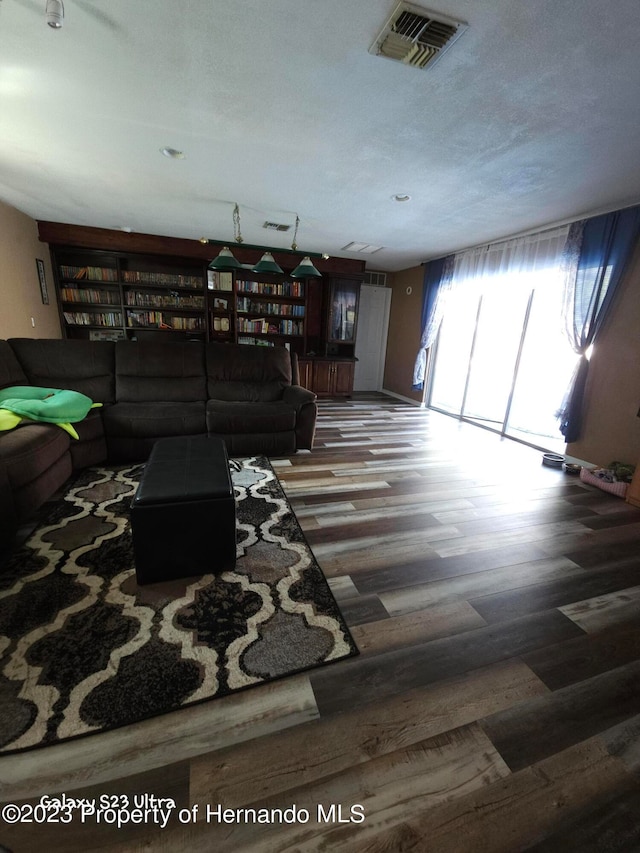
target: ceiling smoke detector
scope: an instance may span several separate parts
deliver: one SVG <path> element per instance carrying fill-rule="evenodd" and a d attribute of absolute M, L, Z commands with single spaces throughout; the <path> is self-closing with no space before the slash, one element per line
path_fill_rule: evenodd
<path fill-rule="evenodd" d="M 400 62 L 418 68 L 431 67 L 467 28 L 466 23 L 450 18 L 440 13 L 435 13 L 407 3 L 400 3 L 395 9 L 369 50 L 370 53 Z"/>

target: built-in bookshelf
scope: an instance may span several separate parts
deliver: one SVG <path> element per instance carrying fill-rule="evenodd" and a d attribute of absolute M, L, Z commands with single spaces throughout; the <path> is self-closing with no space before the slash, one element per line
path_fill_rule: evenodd
<path fill-rule="evenodd" d="M 207 299 L 205 289 L 206 276 L 202 262 L 196 259 L 165 258 L 160 256 L 56 248 L 52 251 L 63 333 L 70 338 L 111 339 L 157 337 L 162 333 L 179 337 L 207 337 Z"/>
<path fill-rule="evenodd" d="M 63 336 L 71 338 L 102 340 L 139 339 L 197 339 L 287 347 L 302 356 L 347 356 L 354 349 L 353 299 L 335 299 L 333 284 L 362 281 L 365 266 L 362 260 L 335 258 L 313 259 L 323 277 L 294 281 L 287 273 L 300 263 L 301 255 L 284 251 L 273 256 L 286 274 L 260 274 L 252 272 L 263 251 L 255 247 L 233 247 L 233 254 L 243 266 L 234 272 L 209 272 L 208 265 L 220 249 L 200 240 L 176 238 L 40 221 L 38 225 L 39 238 L 50 247 Z M 345 304 L 340 318 L 332 303 Z M 334 322 L 329 322 L 330 307 Z"/>
<path fill-rule="evenodd" d="M 306 347 L 306 282 L 272 274 L 258 275 L 250 269 L 241 269 L 233 272 L 208 271 L 208 286 L 211 309 L 209 335 L 212 340 L 232 340 L 237 342 L 269 346 L 285 346 L 291 350 L 303 354 Z"/>

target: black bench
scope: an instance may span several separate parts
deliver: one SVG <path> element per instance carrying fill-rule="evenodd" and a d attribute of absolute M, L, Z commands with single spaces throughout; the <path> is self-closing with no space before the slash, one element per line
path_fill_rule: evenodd
<path fill-rule="evenodd" d="M 236 554 L 236 522 L 235 501 L 225 444 L 221 439 L 202 437 L 161 438 L 154 445 L 132 504 L 130 514 L 137 580 L 140 585 L 216 572 L 235 567 Z"/>

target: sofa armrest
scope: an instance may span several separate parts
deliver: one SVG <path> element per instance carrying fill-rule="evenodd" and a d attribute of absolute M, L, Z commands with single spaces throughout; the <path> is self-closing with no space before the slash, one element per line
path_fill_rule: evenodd
<path fill-rule="evenodd" d="M 297 409 L 306 404 L 315 402 L 317 395 L 309 390 L 298 385 L 293 385 L 289 386 L 286 386 L 283 391 L 283 401 Z"/>

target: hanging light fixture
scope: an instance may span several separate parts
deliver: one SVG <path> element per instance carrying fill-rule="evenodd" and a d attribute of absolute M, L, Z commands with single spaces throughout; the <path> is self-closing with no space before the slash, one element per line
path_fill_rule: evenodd
<path fill-rule="evenodd" d="M 47 0 L 45 10 L 46 23 L 52 28 L 57 29 L 62 28 L 64 21 L 64 8 L 62 0 Z"/>
<path fill-rule="evenodd" d="M 265 252 L 262 256 L 259 262 L 254 265 L 253 272 L 260 273 L 271 273 L 284 274 L 282 269 L 276 262 L 271 252 Z"/>
<path fill-rule="evenodd" d="M 208 266 L 208 269 L 212 270 L 221 271 L 237 269 L 241 267 L 241 265 L 233 255 L 229 247 L 225 246 L 221 250 L 216 258 L 211 261 Z"/>
<path fill-rule="evenodd" d="M 233 255 L 229 247 L 224 245 L 217 257 L 210 262 L 208 269 L 219 271 L 227 271 L 241 268 L 241 264 Z M 240 215 L 239 208 L 237 203 L 235 203 L 233 214 L 234 238 L 236 243 L 240 244 L 244 241 L 241 234 Z"/>
<path fill-rule="evenodd" d="M 305 256 L 295 269 L 290 273 L 290 277 L 295 279 L 299 278 L 316 277 L 321 277 L 321 274 L 313 264 L 309 256 Z"/>
<path fill-rule="evenodd" d="M 284 275 L 284 271 L 275 260 L 271 250 L 266 246 L 247 245 L 246 248 L 253 249 L 265 250 L 260 260 L 251 268 L 253 272 L 262 273 Z M 243 266 L 234 256 L 228 246 L 223 246 L 217 257 L 209 263 L 208 269 L 220 271 L 239 269 Z M 321 274 L 311 261 L 311 255 L 328 259 L 329 254 L 309 253 L 300 262 L 289 276 L 293 278 L 321 277 Z M 240 244 L 244 243 L 241 231 L 239 206 L 235 203 L 233 213 L 234 238 L 236 243 Z M 277 249 L 278 252 L 291 253 L 297 253 L 297 234 L 300 221 L 296 213 L 294 234 L 292 240 L 291 249 Z M 213 242 L 204 237 L 199 242 L 206 244 Z"/>
<path fill-rule="evenodd" d="M 321 273 L 317 270 L 311 261 L 310 256 L 305 256 L 295 269 L 291 272 L 290 277 L 295 279 L 299 278 L 314 277 L 321 277 Z M 297 249 L 297 235 L 299 223 L 299 218 L 296 213 L 295 228 L 291 248 L 295 252 Z"/>

